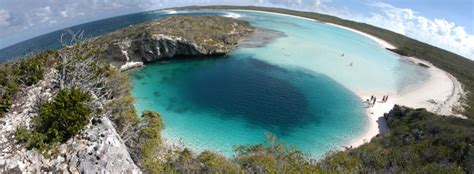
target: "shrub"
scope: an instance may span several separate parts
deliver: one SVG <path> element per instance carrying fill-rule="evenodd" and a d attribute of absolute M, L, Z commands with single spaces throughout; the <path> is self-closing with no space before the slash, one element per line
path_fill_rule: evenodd
<path fill-rule="evenodd" d="M 33 132 L 29 133 L 22 125 L 16 130 L 17 140 L 20 142 L 26 142 L 28 148 L 36 148 L 43 152 L 50 145 L 57 143 L 64 142 L 76 134 L 86 126 L 89 122 L 92 111 L 90 107 L 87 104 L 91 99 L 90 95 L 76 88 L 71 89 L 66 89 L 60 90 L 53 100 L 53 101 L 42 104 L 39 108 L 39 115 L 33 118 L 35 125 Z"/>
<path fill-rule="evenodd" d="M 142 114 L 142 118 L 146 127 L 141 131 L 140 135 L 140 139 L 142 139 L 145 141 L 141 145 L 140 149 L 142 157 L 141 163 L 143 168 L 150 173 L 160 173 L 163 169 L 158 158 L 159 154 L 157 153 L 161 144 L 161 130 L 165 127 L 158 113 L 151 111 L 144 111 Z"/>
<path fill-rule="evenodd" d="M 238 168 L 236 164 L 234 164 L 226 159 L 225 157 L 219 154 L 209 151 L 204 151 L 196 158 L 203 164 L 203 168 L 202 170 L 203 172 L 216 173 L 240 173 Z"/>
<path fill-rule="evenodd" d="M 412 109 L 404 107 L 396 106 L 385 116 L 391 133 L 381 135 L 372 139 L 370 143 L 361 146 L 357 148 L 331 155 L 322 161 L 322 166 L 329 169 L 337 170 L 342 172 L 355 170 L 364 173 L 419 173 L 454 173 L 473 172 L 471 156 L 469 152 L 474 151 L 472 145 L 474 142 L 474 121 L 471 119 L 464 119 L 452 117 L 439 116 L 429 112 L 424 109 Z"/>
<path fill-rule="evenodd" d="M 86 126 L 89 122 L 92 111 L 90 107 L 85 103 L 91 101 L 90 95 L 76 88 L 66 89 L 59 91 L 53 101 L 43 104 L 39 109 L 39 115 L 34 118 L 35 127 L 35 131 L 47 135 L 46 142 L 47 144 L 63 142 L 75 135 Z"/>
<path fill-rule="evenodd" d="M 46 67 L 54 64 L 54 60 L 50 58 L 52 54 L 53 55 L 58 53 L 54 51 L 46 51 L 26 58 L 15 62 L 0 65 L 0 116 L 1 116 L 10 110 L 10 106 L 13 104 L 14 96 L 20 89 L 20 86 L 30 86 L 35 84 L 43 78 Z"/>

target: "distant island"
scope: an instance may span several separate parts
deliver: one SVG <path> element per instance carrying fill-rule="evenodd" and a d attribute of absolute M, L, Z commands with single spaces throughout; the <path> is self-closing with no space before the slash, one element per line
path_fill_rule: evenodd
<path fill-rule="evenodd" d="M 418 62 L 428 69 L 432 65 L 450 73 L 461 82 L 463 90 L 467 92 L 458 110 L 448 112 L 461 115 L 466 118 L 438 115 L 423 109 L 416 109 L 395 105 L 384 117 L 390 132 L 379 134 L 356 148 L 346 146 L 347 150 L 331 152 L 322 159 L 317 160 L 308 158 L 304 153 L 280 143 L 276 137 L 270 133 L 264 134 L 269 141 L 254 145 L 242 145 L 235 148 L 236 156 L 230 159 L 209 149 L 197 154 L 185 147 L 172 147 L 161 140 L 161 130 L 166 127 L 157 111 L 146 111 L 136 114 L 127 70 L 147 64 L 178 58 L 198 58 L 202 56 L 222 56 L 228 54 L 246 38 L 256 31 L 255 27 L 242 20 L 217 16 L 194 16 L 178 15 L 150 21 L 115 31 L 105 35 L 85 40 L 76 33 L 71 33 L 77 42 L 63 43 L 65 48 L 40 52 L 16 61 L 0 65 L 0 142 L 0 172 L 11 173 L 63 172 L 70 173 L 242 173 L 376 173 L 418 172 L 425 173 L 445 172 L 450 173 L 468 173 L 474 171 L 474 83 L 474 63 L 460 56 L 383 29 L 330 16 L 313 13 L 261 7 L 209 6 L 175 8 L 176 10 L 233 9 L 268 11 L 310 18 L 351 28 L 374 36 L 394 45 L 390 50 L 402 55 L 416 57 L 429 62 Z"/>

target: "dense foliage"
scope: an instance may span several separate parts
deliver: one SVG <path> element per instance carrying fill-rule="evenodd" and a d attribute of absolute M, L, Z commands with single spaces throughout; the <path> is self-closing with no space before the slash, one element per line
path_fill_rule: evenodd
<path fill-rule="evenodd" d="M 90 95 L 81 91 L 76 88 L 71 89 L 66 89 L 59 91 L 53 101 L 45 103 L 39 107 L 39 112 L 38 116 L 34 117 L 33 120 L 35 126 L 33 131 L 31 133 L 27 133 L 25 128 L 21 127 L 17 130 L 17 139 L 21 142 L 27 142 L 27 146 L 30 148 L 37 148 L 44 151 L 46 147 L 54 144 L 64 142 L 75 135 L 89 123 L 92 110 L 87 104 L 91 99 Z"/>
<path fill-rule="evenodd" d="M 9 111 L 12 104 L 15 96 L 22 86 L 30 86 L 35 84 L 43 78 L 45 67 L 52 64 L 53 59 L 49 58 L 57 54 L 57 52 L 49 51 L 39 53 L 13 63 L 5 64 L 0 64 L 0 118 L 4 114 Z"/>
<path fill-rule="evenodd" d="M 160 160 L 157 158 L 159 157 L 158 150 L 161 144 L 161 130 L 165 128 L 161 118 L 157 112 L 148 111 L 144 111 L 142 114 L 143 123 L 145 128 L 141 131 L 139 135 L 142 142 L 140 148 L 142 157 L 141 161 L 142 167 L 146 170 L 151 173 L 157 173 L 161 170 L 160 165 Z"/>
<path fill-rule="evenodd" d="M 140 121 L 135 110 L 134 103 L 134 99 L 131 95 L 131 89 L 128 76 L 127 74 L 119 72 L 118 69 L 111 66 L 107 66 L 106 76 L 110 82 L 106 86 L 111 89 L 113 89 L 111 96 L 113 96 L 113 100 L 106 104 L 106 109 L 110 111 L 112 116 L 111 119 L 115 124 L 117 131 L 121 133 L 129 131 L 130 127 L 139 123 Z"/>
<path fill-rule="evenodd" d="M 395 106 L 391 112 L 386 115 L 387 123 L 390 128 L 390 133 L 383 134 L 375 138 L 369 143 L 357 148 L 344 152 L 340 152 L 330 155 L 323 161 L 324 167 L 335 170 L 344 171 L 377 172 L 381 173 L 392 172 L 450 173 L 474 172 L 474 120 L 451 117 L 438 116 L 423 109 L 416 110 L 404 107 Z"/>

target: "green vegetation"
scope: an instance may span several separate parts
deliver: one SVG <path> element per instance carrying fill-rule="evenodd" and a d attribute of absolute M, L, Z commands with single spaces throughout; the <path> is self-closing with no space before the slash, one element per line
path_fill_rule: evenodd
<path fill-rule="evenodd" d="M 156 34 L 160 34 L 179 37 L 191 42 L 199 44 L 204 48 L 210 50 L 223 49 L 218 47 L 219 46 L 236 45 L 240 39 L 240 35 L 248 34 L 255 29 L 247 22 L 235 19 L 218 16 L 172 16 L 146 22 L 119 30 L 93 39 L 93 44 L 106 45 L 119 41 L 123 41 L 125 39 L 130 39 L 135 40 L 151 38 L 152 35 Z M 234 33 L 232 31 L 240 31 Z"/>
<path fill-rule="evenodd" d="M 460 113 L 469 118 L 474 119 L 474 62 L 461 56 L 439 48 L 430 45 L 391 31 L 373 26 L 368 24 L 351 21 L 328 15 L 320 14 L 312 12 L 304 12 L 278 8 L 249 6 L 205 6 L 201 7 L 197 6 L 188 7 L 176 8 L 177 9 L 186 9 L 190 10 L 207 9 L 241 9 L 274 12 L 299 16 L 314 19 L 319 21 L 337 24 L 358 30 L 380 38 L 399 48 L 393 51 L 402 55 L 416 57 L 428 61 L 434 65 L 448 72 L 458 79 L 463 85 L 463 89 L 469 92 L 463 102 L 464 104 L 464 110 Z"/>
<path fill-rule="evenodd" d="M 127 75 L 100 60 L 98 50 L 87 43 L 55 52 L 44 52 L 13 63 L 0 65 L 0 116 L 10 111 L 10 107 L 21 89 L 35 84 L 42 79 L 47 68 L 55 67 L 59 70 L 65 69 L 64 80 L 77 79 L 89 74 L 87 81 L 93 84 L 95 96 L 107 101 L 104 109 L 99 111 L 88 106 L 92 101 L 91 94 L 77 88 L 66 88 L 59 90 L 53 100 L 40 105 L 37 116 L 33 118 L 34 126 L 32 131 L 23 126 L 18 127 L 15 134 L 18 141 L 24 143 L 30 148 L 36 148 L 43 153 L 53 145 L 65 141 L 76 134 L 88 124 L 91 116 L 96 112 L 109 113 L 108 117 L 114 122 L 117 130 L 124 140 L 137 138 L 139 163 L 143 170 L 149 173 L 467 173 L 474 173 L 474 120 L 439 116 L 422 109 L 417 110 L 396 106 L 386 117 L 391 132 L 374 137 L 371 142 L 354 149 L 328 154 L 325 159 L 318 162 L 310 159 L 304 154 L 293 148 L 289 148 L 278 142 L 275 136 L 267 133 L 268 142 L 256 145 L 243 145 L 235 148 L 236 157 L 229 159 L 212 151 L 205 151 L 197 155 L 186 149 L 176 152 L 177 156 L 167 156 L 163 149 L 161 139 L 161 130 L 165 127 L 158 113 L 150 111 L 143 112 L 141 121 L 136 115 Z M 404 55 L 415 56 L 429 61 L 452 74 L 462 82 L 466 90 L 474 91 L 474 70 L 472 62 L 459 56 L 388 31 L 370 26 L 324 15 L 270 8 L 248 7 L 248 9 L 271 11 L 309 17 L 350 27 L 369 33 L 395 44 L 399 49 L 394 51 Z M 470 118 L 474 117 L 474 97 L 470 93 L 465 102 L 467 106 L 463 114 Z M 66 67 L 59 66 L 55 60 L 65 56 L 72 58 Z M 175 24 L 193 26 L 201 24 L 185 20 Z M 178 22 L 170 19 L 169 23 Z M 129 37 L 144 37 L 141 35 Z"/>
<path fill-rule="evenodd" d="M 160 164 L 162 170 L 156 172 L 173 173 L 320 173 L 324 171 L 321 167 L 317 166 L 315 161 L 311 160 L 301 152 L 293 148 L 287 148 L 281 143 L 277 142 L 274 135 L 267 133 L 268 142 L 264 144 L 252 145 L 242 145 L 235 148 L 236 157 L 229 159 L 217 153 L 206 150 L 195 156 L 186 148 L 177 152 L 178 158 L 174 157 L 167 158 L 166 162 Z"/>
<path fill-rule="evenodd" d="M 57 52 L 50 51 L 46 51 L 26 58 L 13 63 L 5 64 L 0 64 L 0 117 L 2 117 L 5 113 L 10 111 L 12 105 L 16 94 L 19 92 L 21 87 L 34 85 L 43 78 L 44 71 L 49 65 L 54 64 L 53 59 L 49 58 L 57 54 Z"/>
<path fill-rule="evenodd" d="M 160 160 L 157 158 L 161 155 L 158 154 L 161 143 L 161 130 L 164 129 L 164 125 L 158 113 L 150 111 L 143 111 L 142 118 L 144 122 L 145 128 L 140 132 L 139 137 L 144 140 L 141 145 L 140 149 L 142 157 L 141 163 L 143 168 L 147 171 L 151 173 L 159 173 L 162 169 L 160 165 Z"/>
<path fill-rule="evenodd" d="M 268 142 L 256 145 L 242 145 L 235 148 L 236 157 L 227 159 L 221 155 L 210 151 L 205 151 L 195 157 L 187 148 L 178 152 L 176 158 L 169 158 L 164 161 L 154 160 L 153 170 L 147 170 L 151 173 L 158 173 L 162 172 L 169 173 L 406 173 L 468 173 L 474 171 L 474 120 L 453 117 L 439 116 L 422 109 L 412 109 L 404 107 L 395 106 L 391 112 L 385 116 L 392 132 L 379 135 L 370 142 L 357 148 L 328 154 L 324 159 L 318 162 L 313 160 L 294 148 L 288 148 L 283 144 L 278 142 L 273 134 L 266 133 Z M 146 152 L 148 154 L 153 151 L 155 146 L 148 146 L 147 149 L 153 149 Z M 152 134 L 159 134 L 158 129 L 154 129 Z M 153 144 L 159 144 L 157 139 Z"/>
<path fill-rule="evenodd" d="M 131 95 L 131 88 L 129 83 L 128 74 L 122 73 L 116 68 L 112 66 L 107 66 L 106 76 L 109 82 L 106 86 L 110 89 L 113 89 L 111 95 L 114 99 L 107 103 L 106 109 L 111 111 L 112 118 L 111 116 L 112 121 L 114 121 L 116 128 L 118 132 L 124 132 L 129 130 L 132 126 L 137 125 L 140 121 L 135 110 L 134 103 L 134 99 Z"/>
<path fill-rule="evenodd" d="M 245 167 L 244 169 L 248 172 L 257 172 L 274 173 L 278 172 L 283 173 L 293 173 L 297 172 L 308 173 L 321 173 L 321 168 L 315 165 L 315 161 L 309 159 L 306 155 L 294 148 L 288 148 L 283 144 L 277 141 L 276 136 L 270 133 L 265 133 L 268 141 L 267 145 L 261 144 L 251 146 L 245 145 L 236 147 L 235 150 L 237 157 L 233 160 L 241 166 Z"/>
<path fill-rule="evenodd" d="M 114 67 L 102 61 L 99 57 L 99 50 L 86 43 L 81 43 L 53 52 L 51 51 L 32 56 L 32 57 L 12 63 L 0 65 L 9 69 L 0 69 L 3 74 L 20 74 L 15 76 L 0 76 L 10 79 L 22 79 L 13 81 L 16 84 L 27 86 L 23 84 L 33 84 L 42 79 L 46 71 L 51 71 L 55 70 L 60 76 L 54 77 L 64 89 L 58 91 L 58 86 L 45 86 L 54 94 L 53 101 L 44 103 L 39 102 L 36 110 L 38 115 L 32 118 L 34 129 L 29 132 L 27 128 L 22 126 L 17 129 L 16 137 L 19 142 L 24 142 L 28 148 L 36 148 L 43 152 L 50 150 L 53 144 L 60 143 L 65 141 L 79 132 L 84 126 L 88 124 L 92 116 L 99 116 L 105 114 L 114 122 L 117 130 L 121 135 L 132 134 L 131 127 L 138 124 L 140 121 L 136 115 L 133 105 L 133 98 L 130 94 L 130 88 L 127 74 L 121 73 Z M 97 107 L 97 102 L 104 103 L 103 107 Z M 13 95 L 9 95 L 12 101 L 17 97 Z M 15 72 L 20 70 L 24 72 L 18 73 Z M 17 87 L 16 92 L 21 90 Z M 91 95 L 96 96 L 91 99 Z"/>
<path fill-rule="evenodd" d="M 81 91 L 76 88 L 71 89 L 66 89 L 59 91 L 53 101 L 44 103 L 39 108 L 38 116 L 33 118 L 34 125 L 34 129 L 31 133 L 27 133 L 25 128 L 21 127 L 17 129 L 16 135 L 18 142 L 26 142 L 28 148 L 37 148 L 41 151 L 48 150 L 47 147 L 54 144 L 64 142 L 76 134 L 86 126 L 89 122 L 92 111 L 90 107 L 86 103 L 91 101 L 90 95 Z"/>
<path fill-rule="evenodd" d="M 388 126 L 390 127 L 390 133 L 380 135 L 372 139 L 370 143 L 361 146 L 361 147 L 343 152 L 339 152 L 328 156 L 323 162 L 323 167 L 344 172 L 349 171 L 358 171 L 364 173 L 410 172 L 425 173 L 462 173 L 474 171 L 474 121 L 470 119 L 465 119 L 450 117 L 438 116 L 423 109 L 416 110 L 404 107 L 395 106 L 391 112 L 386 117 Z"/>
<path fill-rule="evenodd" d="M 215 153 L 211 151 L 203 151 L 197 158 L 198 161 L 202 164 L 203 164 L 203 167 L 201 167 L 201 172 L 212 173 L 242 173 L 239 170 L 238 165 L 234 164 L 226 159 L 225 157 L 219 154 Z"/>

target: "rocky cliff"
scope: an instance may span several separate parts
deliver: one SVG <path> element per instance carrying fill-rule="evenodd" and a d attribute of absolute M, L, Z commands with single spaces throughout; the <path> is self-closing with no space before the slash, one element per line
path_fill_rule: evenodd
<path fill-rule="evenodd" d="M 0 83 L 1 90 L 6 89 L 5 85 L 17 86 L 18 90 L 12 93 L 12 102 L 0 117 L 0 173 L 41 173 L 45 172 L 60 173 L 142 173 L 143 167 L 141 163 L 143 156 L 142 144 L 148 138 L 140 136 L 140 132 L 149 126 L 140 121 L 133 108 L 133 99 L 130 95 L 127 76 L 104 62 L 98 60 L 104 56 L 113 64 L 124 70 L 150 62 L 183 56 L 208 56 L 225 55 L 238 45 L 244 37 L 255 31 L 248 23 L 231 18 L 206 16 L 175 16 L 161 19 L 126 28 L 103 36 L 91 39 L 83 43 L 68 46 L 64 49 L 35 55 L 20 63 L 14 62 L 0 70 L 0 79 L 7 79 L 7 83 Z M 31 134 L 39 124 L 33 120 L 40 115 L 39 109 L 44 103 L 52 101 L 61 89 L 77 88 L 91 95 L 93 100 L 86 105 L 94 111 L 92 117 L 88 122 L 79 132 L 67 140 L 48 145 L 46 151 L 41 152 L 36 148 L 31 148 L 29 143 L 35 139 L 19 140 L 19 128 L 23 126 L 30 135 L 46 135 L 44 134 Z M 22 84 L 25 79 L 32 79 L 37 77 L 37 81 L 30 84 Z M 42 76 L 34 76 L 32 70 L 36 70 Z M 158 149 L 160 154 L 164 154 L 167 149 Z M 4 99 L 4 92 L 0 90 L 0 99 Z M 8 79 L 15 76 L 14 80 Z"/>
<path fill-rule="evenodd" d="M 0 173 L 41 173 L 45 172 L 60 173 L 141 173 L 140 169 L 132 159 L 121 137 L 117 132 L 109 116 L 101 115 L 94 117 L 84 129 L 78 134 L 64 143 L 55 145 L 52 150 L 45 154 L 40 153 L 35 149 L 28 149 L 23 143 L 19 143 L 16 139 L 16 129 L 22 125 L 30 128 L 34 126 L 32 119 L 38 115 L 38 104 L 51 100 L 57 92 L 60 78 L 59 71 L 53 68 L 46 71 L 43 79 L 33 86 L 23 87 L 20 90 L 21 95 L 16 98 L 11 110 L 4 117 L 0 117 Z"/>
<path fill-rule="evenodd" d="M 103 54 L 110 62 L 124 70 L 150 62 L 178 57 L 217 56 L 228 54 L 232 49 L 236 47 L 241 40 L 256 30 L 249 23 L 235 19 L 217 16 L 172 16 L 125 28 L 97 38 L 92 39 L 91 42 L 99 46 L 103 52 Z"/>

